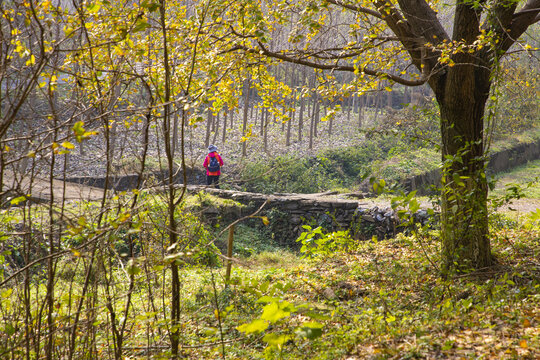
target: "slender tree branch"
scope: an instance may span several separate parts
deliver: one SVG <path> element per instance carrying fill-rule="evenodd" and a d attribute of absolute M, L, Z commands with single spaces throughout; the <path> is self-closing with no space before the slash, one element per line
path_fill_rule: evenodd
<path fill-rule="evenodd" d="M 344 8 L 351 10 L 355 12 L 362 13 L 369 15 L 370 15 L 379 19 L 382 19 L 383 17 L 380 12 L 365 7 L 349 4 L 339 0 L 326 0 L 328 3 Z"/>
<path fill-rule="evenodd" d="M 253 54 L 260 54 L 287 62 L 306 66 L 312 68 L 323 70 L 327 70 L 351 72 L 359 72 L 370 76 L 379 77 L 384 77 L 397 83 L 408 86 L 418 86 L 422 85 L 428 81 L 429 77 L 426 78 L 422 77 L 418 79 L 405 79 L 396 75 L 381 71 L 370 69 L 366 67 L 360 68 L 348 65 L 330 64 L 321 64 L 306 60 L 289 56 L 283 53 L 270 51 L 260 42 L 258 43 L 260 50 L 247 47 L 243 45 L 237 45 L 227 51 L 232 52 L 240 50 Z"/>
<path fill-rule="evenodd" d="M 517 12 L 513 16 L 507 32 L 507 35 L 501 43 L 500 50 L 506 52 L 525 31 L 532 25 L 539 21 L 540 21 L 540 0 L 528 0 L 526 4 Z"/>
<path fill-rule="evenodd" d="M 410 27 L 427 41 L 432 43 L 439 44 L 445 40 L 449 40 L 449 36 L 438 19 L 436 13 L 425 0 L 398 0 L 399 5 Z"/>

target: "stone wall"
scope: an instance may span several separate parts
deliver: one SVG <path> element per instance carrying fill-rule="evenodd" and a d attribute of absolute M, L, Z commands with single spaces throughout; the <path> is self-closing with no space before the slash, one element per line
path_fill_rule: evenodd
<path fill-rule="evenodd" d="M 271 195 L 223 190 L 190 186 L 189 191 L 197 191 L 204 190 L 218 197 L 234 200 L 245 205 L 239 213 L 233 214 L 239 218 L 250 215 L 265 204 L 258 216 L 267 216 L 270 221 L 269 228 L 272 237 L 279 245 L 295 248 L 299 246 L 295 241 L 304 230 L 303 225 L 308 225 L 314 228 L 320 226 L 327 231 L 350 230 L 354 237 L 361 240 L 368 239 L 375 235 L 380 239 L 392 237 L 404 230 L 395 212 L 390 208 L 382 208 L 369 206 L 361 201 L 339 198 L 337 194 L 326 193 L 316 194 L 289 194 Z M 429 221 L 429 217 L 424 209 L 415 214 L 415 219 L 423 224 Z M 230 218 L 229 214 L 221 214 L 221 216 Z"/>
<path fill-rule="evenodd" d="M 359 201 L 334 198 L 327 198 L 328 194 L 284 194 L 270 195 L 208 188 L 204 190 L 221 198 L 231 199 L 245 205 L 242 209 L 240 216 L 249 216 L 267 202 L 258 216 L 266 216 L 270 219 L 269 229 L 273 237 L 278 244 L 292 247 L 296 246 L 296 239 L 304 230 L 301 225 L 322 226 L 329 230 L 348 229 L 352 223 Z M 189 191 L 199 191 L 204 188 L 189 185 Z"/>
<path fill-rule="evenodd" d="M 491 173 L 496 173 L 505 171 L 517 166 L 525 164 L 529 161 L 533 160 L 540 159 L 540 138 L 536 142 L 519 144 L 513 148 L 497 152 L 492 155 L 488 164 L 488 171 Z"/>
<path fill-rule="evenodd" d="M 505 171 L 528 162 L 540 158 L 540 139 L 533 142 L 520 144 L 508 149 L 493 153 L 490 157 L 488 165 L 488 172 L 493 174 L 498 172 Z M 431 187 L 439 185 L 441 177 L 440 169 L 434 169 L 428 172 L 411 177 L 401 181 L 401 187 L 406 191 L 410 191 L 417 190 L 419 195 L 429 194 L 433 193 Z M 135 188 L 137 184 L 138 174 L 128 174 L 126 175 L 114 175 L 110 177 L 110 188 L 119 191 L 129 190 Z M 80 176 L 66 178 L 66 182 L 72 182 L 100 188 L 104 188 L 105 184 L 105 177 Z M 152 172 L 145 176 L 146 185 L 158 186 L 165 183 L 168 176 L 168 171 Z M 205 184 L 205 174 L 204 169 L 197 169 L 187 169 L 188 184 Z M 179 171 L 175 176 L 175 183 L 179 184 L 183 183 L 183 175 Z M 361 188 L 367 191 L 371 191 L 371 185 L 366 182 Z"/>

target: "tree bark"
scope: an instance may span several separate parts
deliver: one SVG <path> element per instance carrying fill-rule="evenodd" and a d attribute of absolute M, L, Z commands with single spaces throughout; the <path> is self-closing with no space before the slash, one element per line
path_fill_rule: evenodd
<path fill-rule="evenodd" d="M 361 96 L 363 97 L 359 97 L 358 101 L 359 105 L 358 118 L 358 128 L 361 129 L 363 125 L 363 116 L 366 98 L 365 96 Z"/>
<path fill-rule="evenodd" d="M 291 130 L 292 124 L 294 120 L 294 116 L 293 107 L 295 108 L 295 95 L 294 92 L 291 101 L 290 99 L 289 119 L 287 124 L 286 139 L 286 147 L 290 146 Z"/>
<path fill-rule="evenodd" d="M 303 96 L 300 96 L 299 102 L 300 100 L 300 105 L 298 125 L 298 142 L 301 143 L 302 141 L 303 121 L 305 104 L 305 100 Z"/>
<path fill-rule="evenodd" d="M 248 114 L 250 99 L 250 79 L 246 79 L 244 83 L 244 99 L 243 118 L 242 135 L 244 136 L 246 135 L 248 119 Z M 247 154 L 247 141 L 242 142 L 242 155 L 244 158 Z"/>
<path fill-rule="evenodd" d="M 481 269 L 489 266 L 493 263 L 488 235 L 487 184 L 485 173 L 486 160 L 484 152 L 483 133 L 485 108 L 491 85 L 491 78 L 494 62 L 487 53 L 474 53 L 458 52 L 452 56 L 452 62 L 460 65 L 448 67 L 446 74 L 430 84 L 435 93 L 440 108 L 443 167 L 441 201 L 441 235 L 444 265 L 446 269 L 455 269 L 459 271 L 471 269 Z M 479 34 L 480 18 L 477 8 L 460 2 L 456 8 L 456 15 L 453 38 L 461 39 L 467 43 L 473 43 Z"/>
<path fill-rule="evenodd" d="M 465 270 L 471 268 L 477 269 L 489 266 L 492 262 L 488 232 L 487 195 L 487 184 L 485 173 L 482 134 L 481 126 L 483 121 L 484 102 L 475 103 L 470 106 L 458 107 L 452 106 L 449 100 L 445 100 L 441 106 L 442 156 L 444 165 L 442 177 L 441 212 L 441 235 L 446 268 L 455 268 L 455 264 L 459 264 L 459 268 Z M 468 101 L 462 94 L 454 98 L 457 100 Z"/>
<path fill-rule="evenodd" d="M 171 149 L 173 156 L 174 156 L 178 147 L 178 141 L 179 143 L 178 136 L 178 115 L 179 109 L 175 109 L 173 120 L 173 127 L 172 138 Z"/>
<path fill-rule="evenodd" d="M 220 116 L 220 112 L 218 111 L 215 118 L 215 123 L 213 141 L 214 145 L 216 143 L 219 132 Z"/>
<path fill-rule="evenodd" d="M 227 119 L 228 110 L 226 107 L 224 110 L 224 113 L 223 125 L 222 134 L 222 144 L 225 144 L 226 138 Z"/>
<path fill-rule="evenodd" d="M 476 54 L 459 53 L 454 55 L 452 60 L 460 66 L 449 67 L 446 77 L 442 78 L 441 85 L 434 89 L 440 107 L 441 123 L 443 171 L 443 187 L 441 197 L 441 235 L 446 268 L 455 268 L 459 270 L 484 268 L 493 264 L 488 233 L 487 194 L 487 183 L 485 173 L 486 160 L 484 152 L 483 133 L 485 108 L 491 85 L 492 64 Z M 462 20 L 454 28 L 454 38 L 458 37 L 472 43 L 476 38 L 476 32 L 470 29 L 478 29 L 479 22 L 476 10 L 466 5 L 457 5 L 456 15 Z"/>
<path fill-rule="evenodd" d="M 205 147 L 208 147 L 210 144 L 210 138 L 212 125 L 213 119 L 212 113 L 209 109 L 208 111 L 207 116 L 207 121 L 205 137 Z"/>
<path fill-rule="evenodd" d="M 313 137 L 318 137 L 318 125 L 320 118 L 320 111 L 321 103 L 318 99 L 318 95 L 317 97 L 317 100 L 315 105 L 314 106 L 314 114 L 313 125 L 314 123 L 313 130 Z"/>
<path fill-rule="evenodd" d="M 267 113 L 267 109 L 265 108 L 264 107 L 261 111 L 261 117 L 260 132 L 259 130 L 260 136 L 263 136 L 264 134 L 265 124 L 265 120 Z"/>
<path fill-rule="evenodd" d="M 528 0 L 516 12 L 519 2 L 506 0 L 494 0 L 487 8 L 470 1 L 461 0 L 455 1 L 455 11 L 453 15 L 452 36 L 448 35 L 431 4 L 424 0 L 375 0 L 368 7 L 337 0 L 325 0 L 327 4 L 371 18 L 385 22 L 395 37 L 392 41 L 410 56 L 411 63 L 421 75 L 418 79 L 403 78 L 391 72 L 376 71 L 367 66 L 362 68 L 362 75 L 374 76 L 408 86 L 420 86 L 427 83 L 435 93 L 440 109 L 441 124 L 442 154 L 445 165 L 442 194 L 442 227 L 443 257 L 447 268 L 484 268 L 492 263 L 487 227 L 487 190 L 484 170 L 485 164 L 483 137 L 484 114 L 491 84 L 491 77 L 497 69 L 499 60 L 525 31 L 540 20 L 540 0 Z M 325 55 L 326 61 L 312 61 L 304 57 L 295 57 L 283 52 L 271 51 L 259 42 L 259 47 L 251 51 L 284 61 L 323 70 L 347 71 L 357 73 L 358 69 L 342 60 L 343 54 Z M 374 103 L 376 119 L 382 98 L 369 96 L 369 104 Z M 314 116 L 317 112 L 313 111 L 311 120 L 310 149 L 315 132 Z M 319 55 L 323 50 L 313 45 L 314 49 Z M 387 48 L 381 47 L 379 51 L 384 52 Z"/>
<path fill-rule="evenodd" d="M 331 116 L 329 120 L 328 133 L 330 137 L 332 135 L 333 127 L 333 116 Z M 325 117 L 328 113 L 328 109 L 325 105 Z"/>

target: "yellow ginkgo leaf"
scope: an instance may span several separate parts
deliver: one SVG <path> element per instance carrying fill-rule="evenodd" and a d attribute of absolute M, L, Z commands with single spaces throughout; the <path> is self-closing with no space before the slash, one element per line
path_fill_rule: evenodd
<path fill-rule="evenodd" d="M 61 144 L 62 146 L 63 147 L 67 149 L 73 149 L 75 148 L 74 144 L 73 144 L 70 142 L 66 141 Z"/>
<path fill-rule="evenodd" d="M 25 65 L 27 66 L 34 65 L 35 63 L 35 57 L 34 55 L 30 55 L 29 59 L 27 60 Z"/>

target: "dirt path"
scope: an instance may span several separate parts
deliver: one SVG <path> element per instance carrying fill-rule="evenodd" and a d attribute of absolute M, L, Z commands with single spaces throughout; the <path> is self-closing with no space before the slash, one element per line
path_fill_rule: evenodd
<path fill-rule="evenodd" d="M 37 201 L 44 202 L 50 201 L 51 191 L 48 180 L 41 178 L 34 178 L 31 185 L 28 177 L 15 177 L 12 173 L 8 172 L 4 174 L 4 189 L 18 189 L 17 194 L 30 194 L 33 199 Z M 103 195 L 103 189 L 74 183 L 66 182 L 59 180 L 53 180 L 53 190 L 55 199 L 61 200 L 64 197 L 66 201 L 97 201 L 101 199 Z M 513 201 L 511 205 L 506 205 L 498 210 L 507 213 L 528 213 L 533 212 L 540 208 L 540 199 L 519 199 Z M 335 192 L 326 192 L 328 193 L 310 194 L 279 194 L 289 197 L 320 199 L 339 202 L 345 199 L 352 200 L 352 198 L 344 196 Z M 386 200 L 366 198 L 364 199 L 357 199 L 359 206 L 363 207 L 372 208 L 376 206 L 380 208 L 386 208 L 391 206 L 390 200 Z M 426 208 L 432 206 L 431 202 L 427 201 L 421 201 L 421 207 Z M 205 188 L 204 186 L 188 186 L 192 190 L 201 190 Z M 30 192 L 30 184 L 33 190 Z"/>
<path fill-rule="evenodd" d="M 540 207 L 540 199 L 531 199 L 521 198 L 523 199 L 513 200 L 510 205 L 506 205 L 500 208 L 499 211 L 511 213 L 528 213 L 537 211 Z"/>
<path fill-rule="evenodd" d="M 528 213 L 537 211 L 540 207 L 540 199 L 535 199 L 521 198 L 523 199 L 513 200 L 511 204 L 503 206 L 498 209 L 498 212 L 509 213 Z M 383 201 L 376 199 L 363 199 L 359 200 L 362 204 L 366 204 L 366 207 L 371 207 L 375 206 L 382 207 L 390 207 L 391 205 L 390 201 Z M 425 201 L 420 201 L 422 208 L 427 208 L 432 206 L 431 202 Z"/>
<path fill-rule="evenodd" d="M 14 196 L 29 195 L 34 200 L 40 202 L 46 202 L 50 201 L 51 195 L 51 188 L 48 180 L 41 178 L 35 178 L 31 181 L 27 176 L 20 177 L 16 176 L 9 172 L 4 173 L 4 190 L 13 190 Z M 72 183 L 64 182 L 60 180 L 53 180 L 52 190 L 55 199 L 61 200 L 63 198 L 67 201 L 96 201 L 101 199 L 103 195 L 103 189 Z"/>

